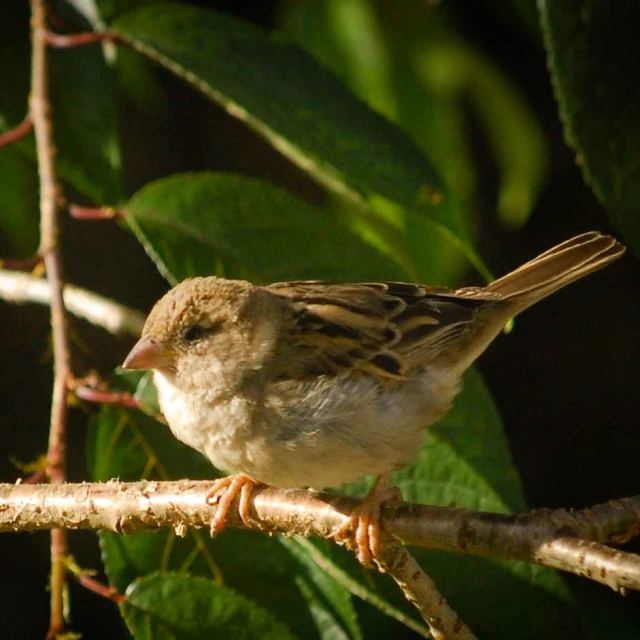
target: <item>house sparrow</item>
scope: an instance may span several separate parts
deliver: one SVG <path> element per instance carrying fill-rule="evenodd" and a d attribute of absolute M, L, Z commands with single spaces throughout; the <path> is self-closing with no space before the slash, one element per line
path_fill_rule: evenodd
<path fill-rule="evenodd" d="M 204 454 L 216 468 L 235 474 L 214 491 L 220 502 L 211 529 L 220 530 L 232 500 L 241 492 L 241 514 L 247 520 L 249 491 L 256 482 L 282 487 L 326 488 L 372 475 L 381 476 L 350 525 L 363 563 L 368 564 L 377 544 L 377 518 L 388 474 L 415 461 L 428 427 L 446 413 L 460 388 L 462 375 L 515 315 L 562 287 L 613 262 L 625 252 L 624 247 L 611 237 L 591 231 L 566 241 L 487 286 L 453 289 L 398 282 L 338 284 L 316 281 L 278 283 L 263 287 L 246 282 L 210 277 L 187 279 L 167 293 L 152 309 L 139 340 L 122 365 L 128 369 L 152 369 L 160 406 L 175 437 Z"/>

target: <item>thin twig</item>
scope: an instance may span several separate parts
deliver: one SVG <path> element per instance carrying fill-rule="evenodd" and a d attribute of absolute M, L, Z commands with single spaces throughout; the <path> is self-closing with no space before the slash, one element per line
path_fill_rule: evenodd
<path fill-rule="evenodd" d="M 28 113 L 22 122 L 3 134 L 0 135 L 0 148 L 13 143 L 28 135 L 33 129 L 33 123 L 30 115 Z"/>
<path fill-rule="evenodd" d="M 84 587 L 88 590 L 117 604 L 119 604 L 126 601 L 126 596 L 122 594 L 114 587 L 108 586 L 86 574 L 75 575 L 76 580 Z"/>
<path fill-rule="evenodd" d="M 567 520 L 573 521 L 579 530 L 582 521 L 592 520 L 594 512 L 598 514 L 594 526 L 585 525 L 583 531 L 593 531 L 595 543 L 601 530 L 610 538 L 624 531 L 637 531 L 637 523 L 640 519 L 640 495 L 576 512 L 559 510 L 514 516 L 404 503 L 382 510 L 381 523 L 385 531 L 402 543 L 457 553 L 499 557 L 550 566 L 584 576 L 618 590 L 627 589 L 640 590 L 640 556 L 625 552 L 610 552 L 604 576 L 600 570 L 605 547 L 587 545 L 578 553 L 568 550 L 567 537 L 579 542 L 580 538 L 564 526 Z M 40 485 L 0 485 L 0 531 L 32 531 L 64 526 L 73 529 L 105 529 L 123 533 L 167 527 L 208 527 L 217 510 L 205 502 L 213 482 L 184 480 L 172 482 L 87 483 L 58 486 Z M 258 528 L 294 535 L 314 536 L 330 540 L 362 502 L 355 498 L 305 490 L 285 490 L 257 485 L 252 492 L 248 514 Z M 227 527 L 244 527 L 235 500 L 227 517 Z M 588 576 L 585 568 L 595 568 Z M 605 521 L 612 518 L 611 526 Z"/>
<path fill-rule="evenodd" d="M 0 259 L 0 269 L 7 270 L 12 270 L 22 272 L 32 272 L 33 278 L 37 277 L 35 272 L 44 271 L 44 264 L 41 257 L 37 254 L 24 258 L 4 258 Z"/>
<path fill-rule="evenodd" d="M 97 207 L 87 207 L 73 204 L 69 206 L 69 212 L 72 218 L 85 221 L 91 221 L 114 220 L 122 217 L 122 213 L 112 207 L 107 206 Z"/>
<path fill-rule="evenodd" d="M 30 109 L 35 134 L 40 188 L 40 243 L 39 254 L 44 260 L 51 293 L 51 321 L 53 338 L 54 376 L 48 449 L 47 454 L 48 463 L 47 474 L 53 484 L 62 484 L 66 479 L 66 445 L 67 385 L 70 377 L 67 321 L 63 297 L 63 277 L 59 251 L 58 204 L 58 187 L 55 164 L 55 152 L 50 111 L 46 7 L 45 0 L 31 0 L 32 67 Z M 63 630 L 65 625 L 63 596 L 66 584 L 66 569 L 64 561 L 67 554 L 66 532 L 62 529 L 53 529 L 51 535 L 51 574 L 50 621 L 47 637 L 53 639 Z"/>
<path fill-rule="evenodd" d="M 59 34 L 48 31 L 46 34 L 47 43 L 54 48 L 71 48 L 105 42 L 112 42 L 118 39 L 117 34 L 109 33 L 86 32 L 74 34 Z"/>
<path fill-rule="evenodd" d="M 81 399 L 91 403 L 113 405 L 125 408 L 134 409 L 141 409 L 140 402 L 129 393 L 125 392 L 117 392 L 93 388 L 89 386 L 77 386 L 74 390 L 76 396 Z"/>
<path fill-rule="evenodd" d="M 67 310 L 77 316 L 105 329 L 113 334 L 125 334 L 137 337 L 141 332 L 145 317 L 142 313 L 124 306 L 116 302 L 72 285 L 64 285 L 64 300 Z M 30 302 L 49 305 L 51 301 L 51 287 L 50 282 L 21 272 L 6 270 L 0 270 L 0 298 L 8 302 L 21 303 Z"/>
<path fill-rule="evenodd" d="M 428 625 L 434 640 L 475 640 L 476 637 L 471 630 L 451 607 L 439 592 L 435 583 L 423 570 L 415 559 L 403 545 L 388 537 L 381 542 L 376 559 L 384 571 L 390 575 L 402 591 L 406 599 L 414 605 Z"/>

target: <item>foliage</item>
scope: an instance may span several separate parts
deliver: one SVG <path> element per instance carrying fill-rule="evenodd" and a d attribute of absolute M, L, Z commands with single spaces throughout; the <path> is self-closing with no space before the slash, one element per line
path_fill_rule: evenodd
<path fill-rule="evenodd" d="M 70 0 L 60 9 L 73 26 L 114 30 L 122 43 L 58 52 L 53 58 L 54 123 L 61 173 L 68 186 L 95 203 L 117 205 L 125 212 L 123 226 L 134 234 L 169 283 L 197 274 L 216 274 L 262 281 L 321 277 L 334 280 L 410 279 L 454 284 L 469 263 L 489 274 L 474 245 L 478 230 L 475 160 L 467 113 L 471 109 L 500 175 L 496 207 L 504 225 L 522 226 L 534 207 L 547 170 L 546 140 L 535 114 L 508 75 L 460 34 L 446 11 L 406 0 L 396 12 L 388 4 L 354 0 L 280 3 L 280 30 L 271 33 L 222 13 L 179 2 Z M 329 544 L 227 531 L 214 540 L 197 531 L 180 540 L 173 531 L 124 537 L 102 532 L 100 541 L 108 582 L 129 595 L 120 612 L 135 637 L 362 638 L 406 632 L 416 614 L 385 577 L 363 571 L 351 556 Z M 631 86 L 622 82 L 633 59 L 629 40 L 611 36 L 635 14 L 627 2 L 609 12 L 603 0 L 574 0 L 568 3 L 541 2 L 544 37 L 568 140 L 576 148 L 590 183 L 629 242 L 640 248 L 638 167 L 640 127 Z M 249 127 L 324 189 L 315 205 L 260 177 L 213 171 L 165 175 L 132 194 L 125 181 L 117 109 L 122 92 L 144 110 L 166 91 L 144 60 L 171 72 Z M 416 466 L 396 474 L 406 500 L 503 512 L 526 510 L 525 500 L 493 400 L 478 373 L 472 370 L 454 410 L 432 432 Z M 422 551 L 416 554 L 461 617 L 482 637 L 589 637 L 601 612 L 584 611 L 559 574 L 541 567 Z M 145 413 L 108 407 L 90 421 L 90 470 L 94 480 L 151 478 L 212 477 L 216 472 L 197 454 L 174 441 L 167 429 Z M 35 245 L 33 144 L 27 141 L 0 152 L 0 192 L 4 206 L 0 227 L 15 251 L 26 253 Z M 0 123 L 6 130 L 25 114 L 29 54 L 23 41 L 10 51 L 0 36 L 3 87 L 14 77 L 13 90 L 0 97 Z M 136 392 L 154 413 L 148 378 L 115 374 L 114 385 Z M 26 11 L 16 10 L 0 23 L 0 32 L 25 29 Z M 623 638 L 632 624 L 619 615 L 609 632 Z M 364 604 L 355 597 L 353 585 L 372 596 Z M 585 54 L 593 44 L 606 43 L 591 57 Z M 365 485 L 343 488 L 361 495 Z M 336 569 L 328 575 L 316 561 Z"/>

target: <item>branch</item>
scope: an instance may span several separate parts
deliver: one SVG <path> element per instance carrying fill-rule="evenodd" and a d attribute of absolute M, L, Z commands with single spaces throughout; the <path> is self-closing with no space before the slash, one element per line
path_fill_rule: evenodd
<path fill-rule="evenodd" d="M 618 590 L 629 589 L 640 590 L 640 556 L 607 548 L 601 543 L 637 535 L 640 518 L 640 495 L 611 502 L 582 511 L 538 511 L 522 516 L 474 512 L 469 510 L 403 503 L 383 508 L 382 525 L 386 532 L 404 544 L 473 555 L 492 556 L 541 564 L 584 576 Z M 54 485 L 0 485 L 0 531 L 31 531 L 63 527 L 74 529 L 105 529 L 121 533 L 131 533 L 137 530 L 170 527 L 208 527 L 216 510 L 205 502 L 212 485 L 211 481 L 183 481 L 171 482 L 119 482 Z M 251 494 L 250 515 L 258 528 L 294 535 L 313 536 L 329 539 L 346 521 L 361 501 L 355 498 L 302 490 L 283 490 L 257 485 Z M 229 527 L 244 527 L 235 502 L 226 521 Z"/>
<path fill-rule="evenodd" d="M 113 301 L 86 290 L 70 285 L 64 285 L 64 303 L 69 312 L 93 324 L 101 327 L 113 334 L 129 334 L 135 336 L 140 334 L 145 318 L 143 314 Z M 48 305 L 51 303 L 51 286 L 49 282 L 25 273 L 7 270 L 0 270 L 0 298 L 9 302 L 20 303 L 31 302 Z"/>
<path fill-rule="evenodd" d="M 50 287 L 54 367 L 54 377 L 47 458 L 47 474 L 53 484 L 59 485 L 66 480 L 66 445 L 67 389 L 70 376 L 67 320 L 63 297 L 63 277 L 59 249 L 58 200 L 59 192 L 55 163 L 55 150 L 50 112 L 46 0 L 31 0 L 31 24 L 32 52 L 30 114 L 35 134 L 40 192 L 40 241 L 39 254 L 44 262 Z M 54 529 L 51 534 L 51 549 L 50 620 L 47 638 L 54 638 L 63 630 L 65 622 L 63 597 L 66 585 L 66 571 L 65 560 L 67 553 L 66 533 L 64 529 Z"/>
<path fill-rule="evenodd" d="M 476 637 L 439 592 L 434 582 L 422 569 L 415 559 L 408 551 L 405 546 L 392 539 L 387 539 L 380 544 L 380 552 L 376 558 L 380 564 L 382 569 L 392 577 L 402 591 L 406 598 L 410 602 L 417 608 L 424 620 L 428 623 L 431 636 L 434 640 L 447 640 L 451 639 L 466 640 L 475 640 Z"/>

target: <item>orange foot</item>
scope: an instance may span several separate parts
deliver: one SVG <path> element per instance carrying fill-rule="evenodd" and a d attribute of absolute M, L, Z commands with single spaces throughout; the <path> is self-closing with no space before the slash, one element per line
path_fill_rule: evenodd
<path fill-rule="evenodd" d="M 257 484 L 246 476 L 239 474 L 216 480 L 214 486 L 205 499 L 208 505 L 217 505 L 216 512 L 210 523 L 210 533 L 213 538 L 225 528 L 226 520 L 231 505 L 240 493 L 239 515 L 246 526 L 251 526 L 253 523 L 249 514 L 249 501 L 252 489 Z"/>
<path fill-rule="evenodd" d="M 351 515 L 348 520 L 333 536 L 337 543 L 353 543 L 357 551 L 357 558 L 366 567 L 372 567 L 372 560 L 377 558 L 379 554 L 380 540 L 380 525 L 379 521 L 381 505 L 385 502 L 398 500 L 401 496 L 397 487 L 388 488 L 388 476 L 384 475 L 379 477 L 361 504 Z"/>

